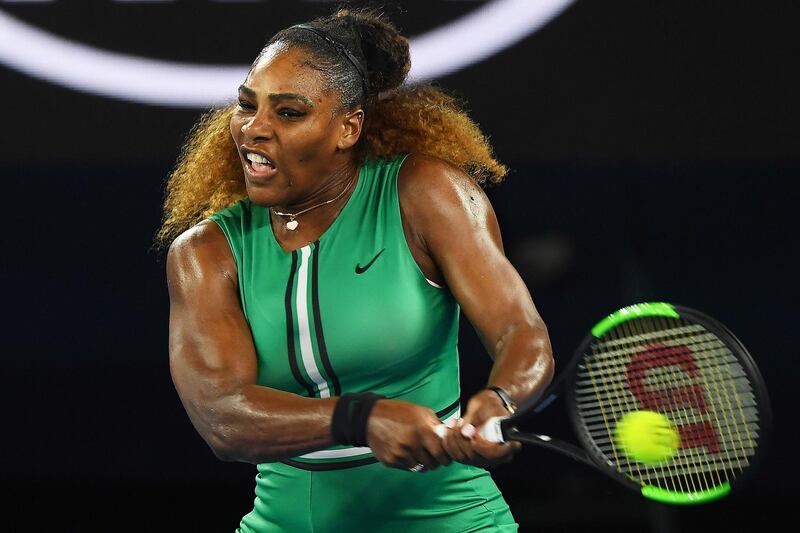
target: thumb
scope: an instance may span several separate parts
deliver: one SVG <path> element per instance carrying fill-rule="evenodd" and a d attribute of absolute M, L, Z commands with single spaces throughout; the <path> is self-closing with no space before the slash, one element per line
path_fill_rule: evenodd
<path fill-rule="evenodd" d="M 478 430 L 473 424 L 465 422 L 461 427 L 460 431 L 462 435 L 466 438 L 470 440 L 477 434 Z"/>
<path fill-rule="evenodd" d="M 472 422 L 472 416 L 468 412 L 459 422 L 456 427 L 464 437 L 471 440 L 477 433 L 478 429 Z"/>

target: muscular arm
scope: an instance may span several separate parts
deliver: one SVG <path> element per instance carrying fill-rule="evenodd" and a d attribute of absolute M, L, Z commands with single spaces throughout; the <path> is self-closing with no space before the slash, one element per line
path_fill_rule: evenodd
<path fill-rule="evenodd" d="M 496 217 L 486 195 L 466 174 L 448 164 L 435 158 L 413 155 L 403 164 L 399 185 L 404 217 L 415 240 L 428 255 L 481 338 L 494 363 L 486 386 L 496 385 L 503 388 L 518 402 L 542 392 L 552 378 L 553 362 L 550 343 L 546 328 L 534 305 L 526 286 L 504 254 L 500 232 Z"/>
<path fill-rule="evenodd" d="M 294 394 L 256 385 L 257 361 L 251 334 L 239 302 L 235 263 L 223 233 L 213 221 L 206 221 L 185 232 L 170 247 L 167 262 L 167 276 L 170 299 L 169 348 L 172 379 L 183 404 L 194 426 L 218 457 L 224 460 L 257 463 L 273 461 L 295 456 L 332 445 L 330 422 L 335 400 L 305 398 Z"/>

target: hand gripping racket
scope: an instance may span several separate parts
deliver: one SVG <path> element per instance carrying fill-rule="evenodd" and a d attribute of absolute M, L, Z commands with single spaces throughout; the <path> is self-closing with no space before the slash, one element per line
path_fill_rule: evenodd
<path fill-rule="evenodd" d="M 766 389 L 759 371 L 744 346 L 722 324 L 697 311 L 665 303 L 643 303 L 620 309 L 599 322 L 580 345 L 569 365 L 539 402 L 525 403 L 511 416 L 493 418 L 481 428 L 481 436 L 493 442 L 517 441 L 554 450 L 596 468 L 650 499 L 669 504 L 700 504 L 722 498 L 750 474 L 763 450 L 771 422 L 771 413 Z M 655 411 L 667 416 L 677 430 L 680 440 L 677 450 L 668 458 L 654 464 L 641 463 L 625 455 L 614 437 L 616 424 L 628 413 L 642 410 Z M 555 399 L 563 386 L 572 424 L 581 447 L 543 435 L 520 431 L 515 425 L 527 414 L 539 412 Z"/>

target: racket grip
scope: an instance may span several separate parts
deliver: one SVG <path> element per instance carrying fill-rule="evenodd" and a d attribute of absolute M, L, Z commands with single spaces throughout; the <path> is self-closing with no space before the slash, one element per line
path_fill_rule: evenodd
<path fill-rule="evenodd" d="M 481 428 L 479 432 L 480 436 L 489 442 L 498 443 L 504 443 L 505 441 L 502 433 L 501 422 L 509 417 L 497 416 L 489 419 Z M 445 438 L 446 435 L 450 428 L 444 424 L 433 427 L 435 432 L 440 438 Z"/>
<path fill-rule="evenodd" d="M 490 442 L 499 443 L 504 443 L 505 441 L 502 431 L 501 422 L 509 417 L 501 416 L 496 416 L 490 418 L 480 429 L 479 433 L 481 437 Z"/>

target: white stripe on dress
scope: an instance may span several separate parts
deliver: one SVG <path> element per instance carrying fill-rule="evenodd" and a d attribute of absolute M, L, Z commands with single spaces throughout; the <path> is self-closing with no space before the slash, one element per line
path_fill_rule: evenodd
<path fill-rule="evenodd" d="M 443 287 L 443 286 L 436 283 L 427 278 L 425 278 L 429 285 L 430 285 L 436 288 L 442 289 Z"/>
<path fill-rule="evenodd" d="M 296 303 L 298 323 L 298 332 L 303 363 L 307 373 L 317 386 L 321 398 L 327 398 L 331 396 L 329 386 L 319 371 L 315 361 L 310 331 L 307 300 L 309 268 L 308 269 L 309 258 L 311 251 L 310 246 L 301 247 L 301 264 L 298 276 Z"/>

